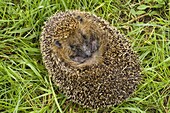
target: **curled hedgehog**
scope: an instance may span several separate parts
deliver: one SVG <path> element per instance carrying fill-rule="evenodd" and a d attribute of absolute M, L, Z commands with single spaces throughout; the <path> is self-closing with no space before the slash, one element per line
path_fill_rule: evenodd
<path fill-rule="evenodd" d="M 131 45 L 125 37 L 119 33 L 115 27 L 109 25 L 109 23 L 99 17 L 96 16 L 87 12 L 76 11 L 69 11 L 56 13 L 45 22 L 41 36 L 40 41 L 41 47 L 41 51 L 44 63 L 55 84 L 59 86 L 60 90 L 72 101 L 77 103 L 85 107 L 95 109 L 109 107 L 117 104 L 121 102 L 127 98 L 133 93 L 141 78 L 140 71 L 140 66 L 138 58 L 134 51 L 131 49 Z"/>

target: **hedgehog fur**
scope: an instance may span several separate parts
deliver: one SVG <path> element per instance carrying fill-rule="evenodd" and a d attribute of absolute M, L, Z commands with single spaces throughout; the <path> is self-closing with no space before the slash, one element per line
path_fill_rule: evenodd
<path fill-rule="evenodd" d="M 83 12 L 76 10 L 71 11 L 61 12 L 55 14 L 48 19 L 43 28 L 40 40 L 41 47 L 41 51 L 44 63 L 47 69 L 53 80 L 70 100 L 79 104 L 85 107 L 96 109 L 101 108 L 109 107 L 117 104 L 121 102 L 127 98 L 133 93 L 141 78 L 139 61 L 135 52 L 131 48 L 131 46 L 127 39 L 121 34 L 119 33 L 115 27 L 109 25 L 109 23 L 99 17 L 96 16 L 87 12 Z"/>

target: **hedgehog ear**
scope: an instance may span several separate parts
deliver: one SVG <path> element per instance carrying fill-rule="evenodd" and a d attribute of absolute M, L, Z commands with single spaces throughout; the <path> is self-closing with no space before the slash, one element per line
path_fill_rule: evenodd
<path fill-rule="evenodd" d="M 59 49 L 60 48 L 62 47 L 61 43 L 57 40 L 54 41 L 55 47 L 56 45 Z"/>

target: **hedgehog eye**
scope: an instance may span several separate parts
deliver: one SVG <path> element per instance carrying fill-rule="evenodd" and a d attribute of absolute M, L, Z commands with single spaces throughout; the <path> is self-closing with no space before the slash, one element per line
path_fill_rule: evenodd
<path fill-rule="evenodd" d="M 87 36 L 83 34 L 81 34 L 82 38 L 85 40 L 87 40 Z"/>
<path fill-rule="evenodd" d="M 70 48 L 73 49 L 76 47 L 74 45 L 70 45 Z"/>
<path fill-rule="evenodd" d="M 55 44 L 58 48 L 61 48 L 62 47 L 61 43 L 57 40 L 56 39 Z"/>

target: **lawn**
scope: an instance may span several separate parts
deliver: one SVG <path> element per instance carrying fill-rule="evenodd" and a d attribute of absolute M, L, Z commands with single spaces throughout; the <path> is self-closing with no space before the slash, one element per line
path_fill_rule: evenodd
<path fill-rule="evenodd" d="M 0 113 L 22 113 L 26 112 L 37 113 L 89 113 L 93 112 L 98 113 L 98 111 L 87 109 L 80 106 L 67 100 L 65 96 L 59 91 L 57 86 L 55 86 L 49 77 L 42 60 L 40 49 L 39 40 L 42 29 L 41 29 L 47 19 L 56 12 L 74 9 L 91 12 L 103 18 L 116 28 L 130 40 L 133 49 L 138 53 L 141 64 L 143 78 L 137 89 L 132 96 L 120 104 L 109 109 L 105 109 L 101 112 L 122 113 L 170 113 L 170 0 L 100 0 L 34 0 L 0 0 Z"/>

